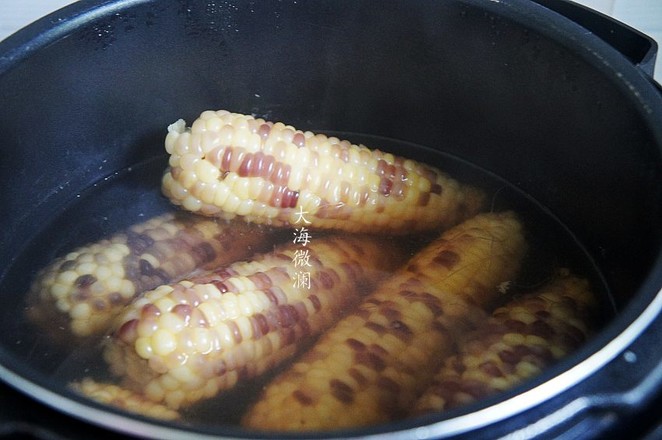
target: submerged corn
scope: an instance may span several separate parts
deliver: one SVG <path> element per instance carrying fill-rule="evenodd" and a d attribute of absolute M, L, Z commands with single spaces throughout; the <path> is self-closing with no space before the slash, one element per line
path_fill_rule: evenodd
<path fill-rule="evenodd" d="M 87 378 L 72 384 L 72 389 L 87 397 L 100 403 L 112 406 L 130 412 L 153 418 L 165 420 L 177 420 L 180 416 L 178 412 L 169 408 L 164 405 L 155 403 L 146 398 L 142 395 L 123 388 L 114 384 L 97 382 L 91 379 Z"/>
<path fill-rule="evenodd" d="M 30 289 L 28 315 L 32 322 L 47 330 L 50 337 L 87 336 L 105 332 L 113 318 L 136 296 L 144 291 L 180 278 L 200 268 L 207 268 L 245 258 L 257 250 L 263 250 L 270 233 L 267 228 L 251 227 L 243 222 L 228 222 L 180 212 L 162 214 L 140 224 L 135 225 L 106 239 L 80 247 L 52 262 L 38 274 Z"/>
<path fill-rule="evenodd" d="M 289 358 L 334 323 L 344 313 L 353 307 L 373 284 L 401 261 L 394 245 L 374 238 L 348 236 L 344 237 L 320 237 L 307 243 L 305 265 L 299 265 L 302 249 L 300 244 L 287 244 L 247 262 L 238 262 L 196 278 L 158 287 L 132 303 L 116 322 L 116 330 L 105 349 L 104 356 L 114 374 L 124 378 L 124 385 L 137 392 L 141 392 L 153 402 L 162 402 L 174 409 L 214 396 L 221 391 L 232 387 L 240 380 L 257 376 Z M 307 275 L 308 284 L 298 282 L 302 271 Z"/>
<path fill-rule="evenodd" d="M 546 367 L 577 349 L 587 338 L 591 332 L 591 324 L 597 302 L 586 281 L 565 273 L 541 289 L 514 300 L 495 311 L 485 325 L 469 335 L 462 343 L 459 354 L 448 359 L 435 377 L 433 383 L 415 405 L 414 414 L 445 410 L 472 402 L 511 387 L 539 373 Z"/>
<path fill-rule="evenodd" d="M 526 246 L 520 223 L 512 213 L 479 215 L 451 229 L 419 253 L 403 268 L 382 284 L 354 311 L 321 337 L 319 341 L 287 370 L 268 385 L 259 399 L 243 418 L 243 425 L 258 430 L 304 431 L 355 427 L 393 420 L 407 414 L 415 400 L 424 390 L 444 358 L 452 353 L 458 334 L 478 324 L 485 316 L 483 309 L 490 306 L 497 296 L 497 286 L 516 277 Z"/>
<path fill-rule="evenodd" d="M 477 213 L 483 201 L 483 193 L 460 183 L 434 168 L 415 161 L 323 135 L 297 130 L 290 126 L 221 110 L 203 112 L 189 129 L 181 119 L 169 127 L 164 147 L 170 155 L 169 167 L 162 180 L 163 192 L 172 202 L 194 212 L 227 218 L 242 217 L 250 221 L 275 225 L 296 224 L 303 214 L 313 227 L 341 229 L 356 232 L 408 233 L 449 227 Z"/>

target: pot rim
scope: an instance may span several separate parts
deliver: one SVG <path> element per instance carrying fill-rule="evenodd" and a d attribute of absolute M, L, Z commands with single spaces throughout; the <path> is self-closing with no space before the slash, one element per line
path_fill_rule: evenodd
<path fill-rule="evenodd" d="M 626 351 L 628 346 L 656 320 L 662 316 L 662 288 L 659 288 L 646 308 L 639 313 L 637 304 L 631 304 L 599 334 L 599 338 L 585 344 L 580 351 L 567 358 L 575 364 L 551 378 L 506 398 L 497 396 L 499 402 L 482 404 L 480 408 L 468 411 L 463 409 L 462 414 L 446 418 L 442 413 L 441 420 L 422 426 L 416 420 L 345 431 L 313 434 L 313 438 L 339 438 L 386 439 L 395 440 L 411 438 L 423 439 L 430 438 L 445 438 L 488 426 L 519 414 L 541 404 L 571 388 L 591 375 Z M 0 379 L 25 394 L 46 405 L 80 420 L 118 432 L 150 438 L 207 440 L 211 439 L 274 438 L 274 433 L 251 432 L 232 427 L 206 428 L 211 432 L 190 429 L 166 422 L 148 419 L 138 415 L 125 413 L 114 408 L 102 405 L 74 394 L 69 390 L 41 385 L 43 381 L 29 379 L 0 363 Z M 574 400 L 566 408 L 565 416 L 570 416 L 589 407 L 591 402 Z M 662 276 L 646 280 L 651 289 L 662 283 Z M 290 438 L 309 438 L 310 434 L 303 433 L 286 436 Z M 584 352 L 593 353 L 584 359 Z M 633 315 L 638 316 L 627 325 Z M 662 267 L 661 257 L 658 265 Z M 614 332 L 616 337 L 610 338 Z"/>

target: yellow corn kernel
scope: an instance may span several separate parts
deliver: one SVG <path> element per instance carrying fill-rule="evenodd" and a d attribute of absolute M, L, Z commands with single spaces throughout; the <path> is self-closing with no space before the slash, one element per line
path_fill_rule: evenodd
<path fill-rule="evenodd" d="M 520 223 L 512 213 L 479 215 L 451 229 L 417 254 L 404 267 L 365 298 L 360 306 L 321 337 L 319 341 L 287 370 L 267 386 L 258 402 L 249 409 L 241 423 L 246 427 L 259 430 L 300 431 L 350 428 L 394 420 L 407 413 L 417 397 L 431 380 L 441 361 L 452 353 L 458 335 L 483 321 L 485 308 L 498 298 L 497 285 L 516 276 L 526 248 Z"/>
<path fill-rule="evenodd" d="M 125 378 L 135 392 L 147 392 L 151 399 L 175 408 L 209 397 L 235 385 L 240 377 L 254 377 L 290 358 L 340 318 L 340 311 L 351 309 L 360 299 L 383 275 L 385 271 L 393 270 L 400 262 L 396 244 L 383 242 L 375 237 L 328 236 L 312 240 L 306 247 L 310 257 L 310 286 L 296 283 L 294 256 L 301 246 L 290 242 L 277 248 L 271 253 L 255 256 L 251 261 L 239 262 L 173 285 L 168 289 L 159 288 L 146 293 L 119 317 L 111 339 L 107 341 L 104 356 L 112 372 Z"/>
<path fill-rule="evenodd" d="M 108 404 L 132 413 L 136 413 L 145 416 L 165 420 L 175 420 L 180 418 L 180 415 L 175 411 L 163 405 L 154 403 L 146 396 L 129 391 L 113 384 L 99 383 L 91 379 L 85 379 L 80 382 L 72 383 L 71 385 L 72 389 L 89 398 L 104 404 Z"/>
<path fill-rule="evenodd" d="M 166 136 L 166 151 L 171 154 L 170 165 L 162 180 L 163 193 L 174 203 L 195 212 L 232 219 L 237 215 L 253 222 L 277 225 L 294 224 L 292 212 L 305 212 L 312 227 L 362 232 L 406 233 L 447 228 L 476 214 L 482 206 L 484 194 L 475 188 L 461 184 L 439 170 L 377 150 L 371 151 L 364 146 L 308 132 L 304 133 L 282 123 L 272 123 L 249 116 L 222 111 L 214 112 L 206 111 L 187 130 L 178 125 Z M 205 148 L 197 148 L 199 136 L 206 138 Z M 225 183 L 211 188 L 200 184 L 215 183 Z M 274 215 L 265 206 L 275 209 L 278 214 Z M 264 183 L 256 188 L 255 180 Z M 196 153 L 195 161 L 188 157 Z M 333 209 L 340 204 L 344 209 Z"/>
<path fill-rule="evenodd" d="M 166 282 L 181 278 L 197 269 L 212 267 L 246 257 L 256 250 L 265 249 L 271 245 L 268 238 L 277 235 L 264 227 L 251 226 L 241 222 L 225 222 L 178 212 L 162 214 L 95 243 L 91 243 L 54 260 L 37 275 L 28 294 L 30 306 L 27 313 L 30 320 L 45 330 L 48 336 L 66 341 L 71 335 L 80 336 L 97 335 L 107 331 L 113 318 L 133 299 L 139 294 Z"/>
<path fill-rule="evenodd" d="M 578 347 L 582 340 L 578 340 L 578 334 L 585 340 L 592 332 L 592 316 L 595 312 L 597 302 L 586 281 L 562 271 L 560 275 L 545 286 L 518 298 L 495 310 L 485 324 L 462 338 L 459 353 L 446 361 L 434 377 L 433 384 L 417 401 L 412 412 L 416 415 L 434 411 L 442 411 L 469 403 L 506 389 L 540 373 L 543 368 L 567 355 Z M 571 302 L 575 307 L 566 308 L 563 313 L 554 314 L 557 304 Z M 518 328 L 517 334 L 511 330 L 514 325 Z"/>

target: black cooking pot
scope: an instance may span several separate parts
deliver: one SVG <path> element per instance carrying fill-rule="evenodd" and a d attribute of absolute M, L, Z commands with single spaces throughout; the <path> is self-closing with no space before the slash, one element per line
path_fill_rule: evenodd
<path fill-rule="evenodd" d="M 51 15 L 0 43 L 0 188 L 0 304 L 0 378 L 22 394 L 3 388 L 6 423 L 0 433 L 36 426 L 65 436 L 98 434 L 97 428 L 157 438 L 198 435 L 265 436 L 230 427 L 210 428 L 161 423 L 126 414 L 80 398 L 52 374 L 55 358 L 39 337 L 24 330 L 22 298 L 37 270 L 62 252 L 138 220 L 137 205 L 146 212 L 156 208 L 141 195 L 158 187 L 158 175 L 151 188 L 129 180 L 97 204 L 89 196 L 107 180 L 120 179 L 134 166 L 161 160 L 166 126 L 181 117 L 191 122 L 202 110 L 222 108 L 286 122 L 303 129 L 365 134 L 431 147 L 481 167 L 511 183 L 554 214 L 580 242 L 597 266 L 616 310 L 597 336 L 573 355 L 541 376 L 511 391 L 452 412 L 333 435 L 403 438 L 462 437 L 470 438 L 601 437 L 607 432 L 641 435 L 661 421 L 652 406 L 662 392 L 662 294 L 662 97 L 651 76 L 656 49 L 654 42 L 623 26 L 562 0 L 328 1 L 239 1 L 150 0 L 82 1 Z M 75 234 L 63 238 L 56 232 L 70 229 L 72 205 L 77 210 Z M 18 409 L 14 402 L 25 404 L 33 399 L 53 408 Z M 69 359 L 56 368 L 70 367 L 76 360 Z M 557 12 L 579 19 L 581 26 Z"/>

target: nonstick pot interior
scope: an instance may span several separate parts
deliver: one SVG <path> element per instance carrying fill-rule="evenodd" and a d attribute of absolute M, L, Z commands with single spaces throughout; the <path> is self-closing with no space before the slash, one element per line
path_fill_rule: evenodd
<path fill-rule="evenodd" d="M 577 363 L 611 339 L 648 306 L 659 290 L 662 211 L 660 97 L 645 75 L 603 42 L 541 7 L 525 1 L 484 2 L 479 0 L 420 2 L 332 1 L 203 2 L 199 1 L 82 1 L 0 43 L 0 132 L 1 136 L 0 193 L 0 257 L 3 280 L 0 302 L 18 305 L 33 273 L 16 271 L 16 258 L 52 217 L 84 190 L 119 171 L 163 154 L 165 126 L 181 117 L 190 122 L 203 110 L 222 108 L 286 122 L 307 130 L 363 133 L 415 143 L 453 154 L 505 178 L 544 205 L 575 233 L 599 266 L 623 317 L 606 330 L 601 339 L 571 362 Z M 25 363 L 16 354 L 15 341 L 4 339 L 0 359 L 14 371 Z M 62 385 L 51 384 L 27 363 L 20 371 L 42 387 L 60 390 Z M 21 319 L 16 307 L 4 307 L 2 323 Z"/>

